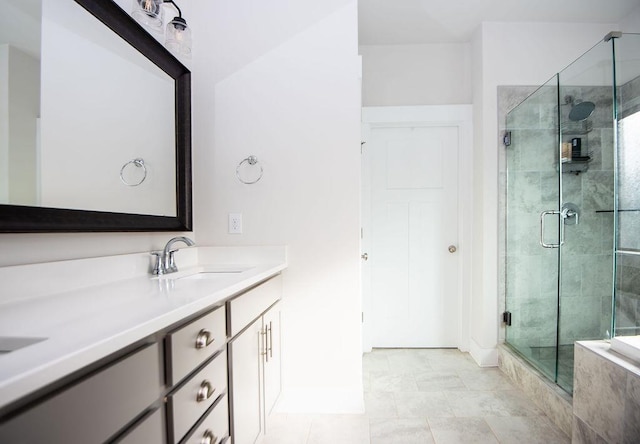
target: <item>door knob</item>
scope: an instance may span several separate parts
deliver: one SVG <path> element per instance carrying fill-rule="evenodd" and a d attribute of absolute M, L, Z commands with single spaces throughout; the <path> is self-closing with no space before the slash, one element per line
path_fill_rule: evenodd
<path fill-rule="evenodd" d="M 448 251 L 451 253 L 455 253 L 457 250 L 456 246 L 452 245 L 451 244 L 448 248 Z"/>
<path fill-rule="evenodd" d="M 365 261 L 369 260 L 368 259 L 368 255 L 367 253 L 363 253 L 361 256 L 361 258 Z"/>

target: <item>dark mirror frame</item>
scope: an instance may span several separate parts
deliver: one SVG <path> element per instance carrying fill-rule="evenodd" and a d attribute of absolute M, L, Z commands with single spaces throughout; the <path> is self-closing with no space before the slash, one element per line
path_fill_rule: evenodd
<path fill-rule="evenodd" d="M 0 205 L 0 232 L 132 232 L 155 231 L 192 231 L 191 130 L 191 72 L 128 14 L 111 0 L 74 0 L 80 5 L 117 34 L 175 80 L 176 154 L 176 216 L 162 216 L 38 207 L 11 205 Z"/>

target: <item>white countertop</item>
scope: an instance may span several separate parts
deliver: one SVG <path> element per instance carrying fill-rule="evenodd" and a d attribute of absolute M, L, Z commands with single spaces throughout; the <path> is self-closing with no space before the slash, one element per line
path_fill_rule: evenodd
<path fill-rule="evenodd" d="M 209 267 L 201 265 L 184 268 L 177 273 L 161 278 L 144 275 L 99 285 L 65 291 L 48 296 L 41 296 L 10 301 L 0 304 L 0 336 L 17 337 L 42 337 L 48 339 L 8 353 L 0 354 L 0 408 L 63 377 L 202 310 L 212 306 L 221 305 L 231 296 L 286 269 L 286 259 L 261 264 L 241 263 L 234 265 L 216 263 L 210 266 L 218 270 L 225 267 L 244 271 L 222 275 L 214 279 L 179 279 Z"/>

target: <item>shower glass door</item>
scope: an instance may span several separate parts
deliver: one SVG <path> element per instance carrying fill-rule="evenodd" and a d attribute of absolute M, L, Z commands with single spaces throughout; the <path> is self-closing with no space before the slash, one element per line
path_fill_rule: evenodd
<path fill-rule="evenodd" d="M 615 335 L 640 335 L 640 312 L 638 303 L 640 296 L 640 234 L 640 34 L 623 34 L 621 38 L 615 40 L 616 72 L 616 113 L 618 125 L 617 172 L 617 192 L 616 219 L 617 225 L 616 260 L 615 313 Z"/>
<path fill-rule="evenodd" d="M 561 140 L 566 149 L 561 164 L 563 227 L 563 243 L 560 254 L 561 283 L 559 296 L 558 363 L 556 383 L 571 394 L 573 383 L 573 343 L 579 340 L 602 339 L 609 336 L 611 328 L 611 308 L 613 276 L 614 204 L 614 171 L 613 62 L 612 41 L 602 41 L 559 73 L 560 124 Z"/>
<path fill-rule="evenodd" d="M 558 288 L 559 281 L 560 207 L 561 185 L 559 170 L 560 148 L 558 129 L 558 81 L 556 76 L 536 91 L 507 115 L 506 127 L 511 140 L 506 149 L 506 262 L 506 310 L 511 316 L 511 325 L 506 327 L 506 341 L 550 379 L 555 380 L 557 368 Z"/>

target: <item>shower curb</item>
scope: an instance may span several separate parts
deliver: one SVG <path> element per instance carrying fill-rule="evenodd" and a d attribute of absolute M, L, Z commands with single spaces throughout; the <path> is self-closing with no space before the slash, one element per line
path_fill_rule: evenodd
<path fill-rule="evenodd" d="M 527 363 L 519 356 L 514 353 L 508 346 L 501 343 L 498 347 L 498 368 L 504 373 L 533 401 L 535 405 L 544 411 L 548 418 L 570 438 L 572 434 L 573 414 L 572 397 L 561 389 L 547 381 L 546 377 Z"/>

